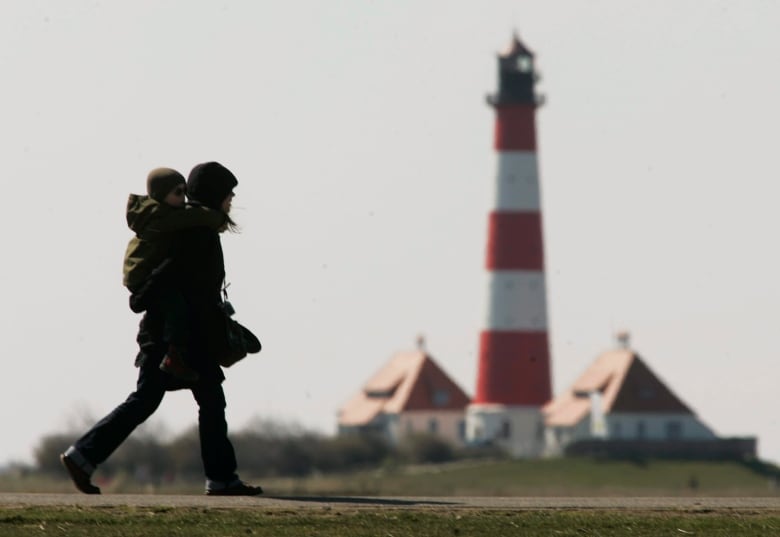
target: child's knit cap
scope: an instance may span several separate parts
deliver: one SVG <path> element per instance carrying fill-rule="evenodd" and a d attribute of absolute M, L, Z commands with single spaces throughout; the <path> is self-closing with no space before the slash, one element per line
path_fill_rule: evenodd
<path fill-rule="evenodd" d="M 149 196 L 159 202 L 162 202 L 165 198 L 176 186 L 185 184 L 186 182 L 182 174 L 173 169 L 165 167 L 160 167 L 149 172 L 147 179 L 147 192 Z"/>

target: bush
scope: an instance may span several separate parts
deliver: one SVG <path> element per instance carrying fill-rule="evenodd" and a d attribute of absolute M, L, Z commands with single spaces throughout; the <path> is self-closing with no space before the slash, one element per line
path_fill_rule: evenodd
<path fill-rule="evenodd" d="M 315 471 L 326 472 L 349 471 L 381 463 L 388 455 L 389 447 L 378 438 L 360 436 L 328 437 L 310 432 L 287 436 L 275 436 L 269 437 L 257 432 L 243 432 L 234 436 L 233 441 L 242 470 L 254 476 L 305 476 Z"/>
<path fill-rule="evenodd" d="M 327 436 L 309 431 L 295 425 L 287 425 L 267 420 L 255 420 L 250 427 L 231 435 L 241 472 L 252 477 L 279 476 L 304 476 L 317 472 L 335 473 L 348 472 L 381 466 L 389 462 L 404 463 L 439 463 L 453 460 L 457 457 L 495 456 L 501 453 L 495 450 L 462 449 L 456 452 L 449 443 L 434 435 L 425 434 L 406 437 L 398 447 L 391 447 L 381 435 L 358 434 Z M 108 476 L 124 474 L 146 483 L 158 484 L 161 480 L 176 477 L 186 480 L 196 480 L 204 478 L 198 428 L 194 426 L 167 442 L 162 440 L 160 431 L 139 430 L 125 441 L 109 459 L 99 467 L 101 474 Z M 45 473 L 61 473 L 59 454 L 75 441 L 76 434 L 53 434 L 43 438 L 35 451 L 35 459 L 38 470 Z"/>
<path fill-rule="evenodd" d="M 256 476 L 306 475 L 311 469 L 310 455 L 309 448 L 306 444 L 312 442 L 304 437 L 268 437 L 255 432 L 245 432 L 234 435 L 233 440 L 235 450 L 243 472 Z"/>
<path fill-rule="evenodd" d="M 486 459 L 495 460 L 510 459 L 510 457 L 506 450 L 495 444 L 482 444 L 480 445 L 476 445 L 461 447 L 456 450 L 455 457 L 457 459 L 468 459 L 472 460 L 477 459 Z"/>
<path fill-rule="evenodd" d="M 67 434 L 59 433 L 57 434 L 51 434 L 43 437 L 37 447 L 35 447 L 33 453 L 37 469 L 43 473 L 55 475 L 60 474 L 63 470 L 59 458 L 60 454 L 69 448 L 77 439 L 77 434 Z"/>
<path fill-rule="evenodd" d="M 390 448 L 384 439 L 376 435 L 356 435 L 337 436 L 321 439 L 313 461 L 314 469 L 325 472 L 349 471 L 379 465 L 391 454 Z"/>
<path fill-rule="evenodd" d="M 428 434 L 419 434 L 406 437 L 399 446 L 399 454 L 403 462 L 418 463 L 440 463 L 450 461 L 454 459 L 454 450 L 450 443 L 434 435 Z"/>
<path fill-rule="evenodd" d="M 174 470 L 174 456 L 170 446 L 162 443 L 155 438 L 146 436 L 140 437 L 130 436 L 100 468 L 101 472 L 107 475 L 116 475 L 120 473 L 135 476 L 136 480 L 145 483 L 159 484 L 163 478 Z"/>
<path fill-rule="evenodd" d="M 201 457 L 199 434 L 197 426 L 194 426 L 176 437 L 168 444 L 167 448 L 170 455 L 171 465 L 171 469 L 175 475 L 188 479 L 202 479 L 203 475 L 203 467 Z"/>

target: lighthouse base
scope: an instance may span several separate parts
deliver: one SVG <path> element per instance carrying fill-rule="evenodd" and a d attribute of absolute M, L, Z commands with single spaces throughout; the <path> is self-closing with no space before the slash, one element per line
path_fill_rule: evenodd
<path fill-rule="evenodd" d="M 542 456 L 544 452 L 544 424 L 541 407 L 531 406 L 513 406 L 497 404 L 476 403 L 468 406 L 466 410 L 466 436 L 469 443 L 476 445 L 493 445 L 501 447 L 511 456 L 517 458 L 534 458 Z"/>

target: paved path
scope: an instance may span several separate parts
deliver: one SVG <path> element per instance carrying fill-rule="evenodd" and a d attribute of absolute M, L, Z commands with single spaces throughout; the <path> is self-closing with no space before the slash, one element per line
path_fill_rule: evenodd
<path fill-rule="evenodd" d="M 697 511 L 755 511 L 780 513 L 780 497 L 723 498 L 693 497 L 506 497 L 367 497 L 307 496 L 209 497 L 198 495 L 145 495 L 111 494 L 90 496 L 76 493 L 68 494 L 0 493 L 0 508 L 35 506 L 110 506 L 245 508 L 281 511 L 285 510 L 376 509 L 450 510 L 473 509 L 518 510 L 620 510 L 643 511 L 674 510 Z"/>

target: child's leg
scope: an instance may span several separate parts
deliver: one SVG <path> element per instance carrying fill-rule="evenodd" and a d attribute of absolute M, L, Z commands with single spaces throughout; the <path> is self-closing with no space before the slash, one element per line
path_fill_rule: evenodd
<path fill-rule="evenodd" d="M 163 328 L 163 339 L 169 344 L 168 352 L 161 362 L 160 367 L 163 371 L 167 372 L 182 380 L 194 382 L 198 379 L 198 374 L 187 364 L 187 351 L 186 346 L 189 336 L 186 302 L 182 294 L 177 290 L 168 288 L 165 292 L 160 293 L 160 308 L 164 319 Z"/>
<path fill-rule="evenodd" d="M 161 307 L 163 312 L 164 322 L 164 337 L 166 342 L 175 346 L 181 350 L 185 348 L 190 336 L 187 305 L 183 295 L 178 290 L 170 289 L 161 294 Z"/>

